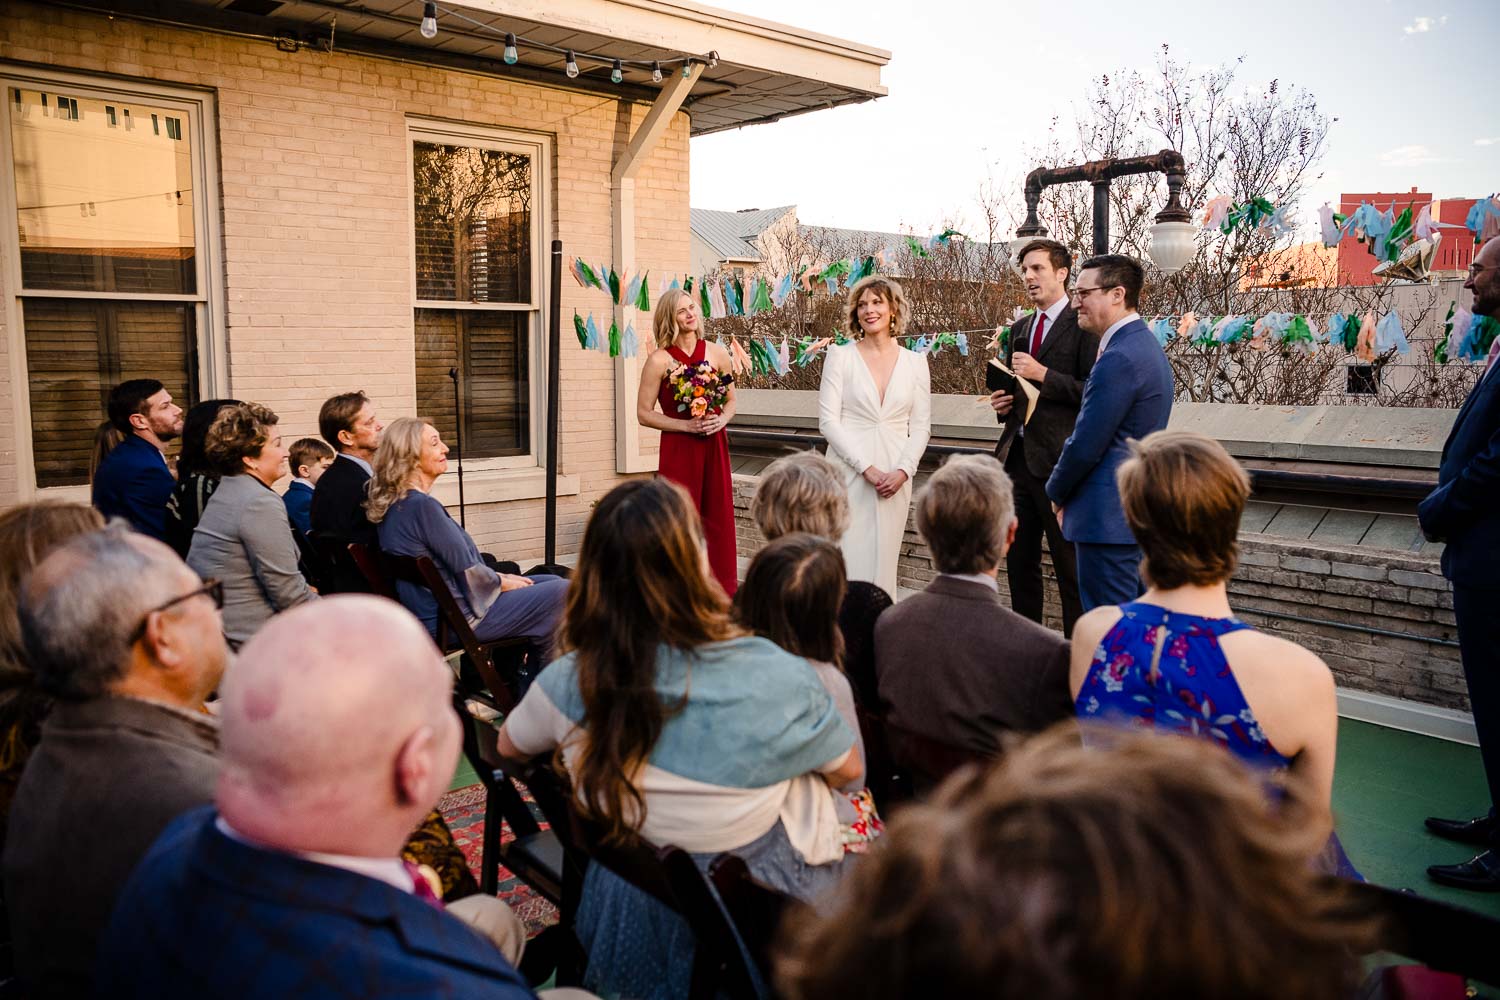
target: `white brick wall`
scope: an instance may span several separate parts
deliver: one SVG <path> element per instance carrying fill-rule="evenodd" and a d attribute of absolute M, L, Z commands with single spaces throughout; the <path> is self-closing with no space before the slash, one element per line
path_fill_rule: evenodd
<path fill-rule="evenodd" d="M 217 99 L 231 395 L 264 403 L 279 412 L 287 439 L 314 433 L 320 401 L 336 392 L 361 387 L 377 400 L 386 419 L 411 411 L 415 403 L 407 118 L 426 117 L 545 133 L 554 144 L 553 227 L 568 256 L 607 261 L 611 252 L 609 171 L 648 108 L 593 95 L 340 53 L 280 53 L 271 43 L 114 19 L 16 1 L 0 12 L 0 53 L 6 58 L 69 71 L 115 75 L 213 89 Z M 613 372 L 607 356 L 580 352 L 570 326 L 573 310 L 608 318 L 608 299 L 567 279 L 563 293 L 561 461 L 564 473 L 580 477 L 580 495 L 559 502 L 559 551 L 576 550 L 591 503 L 615 484 L 613 428 L 599 423 L 599 414 L 613 412 Z M 680 113 L 640 174 L 637 190 L 638 264 L 656 274 L 686 270 L 689 257 L 687 116 Z M 469 527 L 482 546 L 520 562 L 542 552 L 542 501 L 469 506 Z M 19 500 L 9 363 L 11 330 L 0 341 L 0 506 Z M 639 316 L 635 325 L 643 340 L 649 337 L 649 317 Z"/>

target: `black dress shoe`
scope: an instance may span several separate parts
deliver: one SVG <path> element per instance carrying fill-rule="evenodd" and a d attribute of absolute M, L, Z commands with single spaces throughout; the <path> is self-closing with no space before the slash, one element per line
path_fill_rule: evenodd
<path fill-rule="evenodd" d="M 1500 858 L 1494 851 L 1485 851 L 1467 862 L 1453 865 L 1436 865 L 1428 867 L 1427 872 L 1432 880 L 1441 884 L 1464 889 L 1480 891 L 1500 891 Z"/>
<path fill-rule="evenodd" d="M 1427 829 L 1440 837 L 1459 842 L 1483 847 L 1488 845 L 1490 836 L 1495 829 L 1496 820 L 1491 814 L 1467 820 L 1455 820 L 1433 817 L 1429 817 L 1424 821 Z"/>

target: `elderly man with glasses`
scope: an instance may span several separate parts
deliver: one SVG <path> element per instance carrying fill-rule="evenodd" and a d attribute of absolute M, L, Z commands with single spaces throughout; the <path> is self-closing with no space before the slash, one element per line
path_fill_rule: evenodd
<path fill-rule="evenodd" d="M 217 581 L 202 582 L 164 543 L 132 532 L 118 519 L 104 530 L 79 537 L 51 552 L 22 585 L 18 610 L 26 656 L 41 688 L 57 701 L 15 794 L 3 863 L 5 895 L 14 936 L 17 969 L 31 997 L 89 995 L 97 943 L 124 882 L 157 835 L 178 813 L 211 800 L 218 775 L 218 724 L 204 709 L 229 660 L 219 612 L 223 592 Z"/>
<path fill-rule="evenodd" d="M 1160 345 L 1136 312 L 1145 276 L 1140 261 L 1114 253 L 1084 260 L 1071 297 L 1079 328 L 1100 338 L 1099 356 L 1086 382 L 1076 423 L 1045 486 L 1065 538 L 1075 545 L 1079 594 L 1084 613 L 1100 606 L 1125 604 L 1143 593 L 1139 572 L 1141 552 L 1125 518 L 1114 475 L 1128 455 L 1127 442 L 1167 427 L 1174 395 L 1173 373 Z"/>

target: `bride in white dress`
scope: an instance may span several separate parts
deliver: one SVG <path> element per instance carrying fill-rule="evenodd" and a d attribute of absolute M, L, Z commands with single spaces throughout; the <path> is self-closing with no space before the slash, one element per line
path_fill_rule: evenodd
<path fill-rule="evenodd" d="M 819 428 L 829 445 L 828 452 L 844 474 L 850 509 L 850 527 L 840 542 L 849 579 L 872 581 L 896 598 L 898 559 L 906 525 L 914 475 L 930 438 L 931 397 L 928 358 L 902 347 L 894 338 L 903 331 L 911 313 L 898 283 L 879 275 L 860 280 L 848 293 L 848 330 L 855 342 L 828 348 L 819 389 Z"/>

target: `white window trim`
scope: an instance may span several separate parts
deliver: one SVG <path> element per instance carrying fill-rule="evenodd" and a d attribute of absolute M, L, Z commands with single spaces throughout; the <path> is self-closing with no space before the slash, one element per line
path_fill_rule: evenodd
<path fill-rule="evenodd" d="M 224 289 L 216 101 L 211 91 L 162 85 L 133 79 L 45 70 L 0 61 L 0 89 L 16 86 L 94 96 L 117 105 L 132 99 L 178 108 L 196 131 L 194 181 L 202 180 L 195 199 L 195 258 L 199 294 L 106 293 L 41 290 L 23 292 L 18 234 L 12 139 L 13 104 L 7 92 L 0 108 L 0 217 L 7 232 L 0 236 L 0 271 L 4 276 L 4 309 L 13 407 L 18 498 L 24 501 L 40 496 L 87 500 L 87 486 L 39 488 L 36 483 L 29 391 L 21 302 L 24 297 L 197 302 L 195 327 L 198 343 L 198 392 L 201 399 L 229 395 L 226 299 Z"/>
<path fill-rule="evenodd" d="M 553 134 L 495 126 L 487 126 L 411 116 L 407 117 L 406 165 L 408 221 L 407 242 L 409 252 L 413 358 L 415 354 L 415 310 L 428 309 L 535 313 L 529 336 L 529 452 L 519 456 L 464 459 L 466 473 L 515 473 L 519 484 L 544 463 L 546 442 L 546 374 L 550 360 L 544 323 L 549 313 L 550 283 L 547 279 L 553 226 L 551 203 L 553 176 Z M 539 222 L 533 228 L 532 263 L 532 300 L 531 304 L 458 302 L 418 298 L 415 226 L 414 142 L 419 141 L 449 142 L 502 151 L 525 153 L 533 157 L 533 218 Z M 522 486 L 520 494 L 511 497 L 512 490 L 494 476 L 487 476 L 498 499 L 519 499 L 532 494 L 528 486 Z"/>

